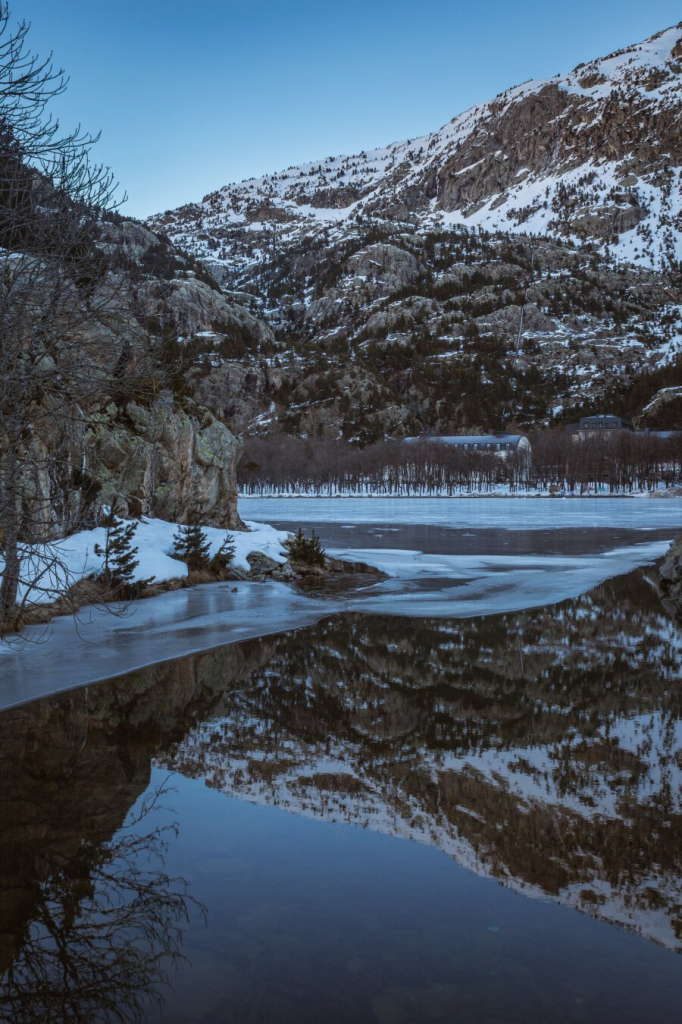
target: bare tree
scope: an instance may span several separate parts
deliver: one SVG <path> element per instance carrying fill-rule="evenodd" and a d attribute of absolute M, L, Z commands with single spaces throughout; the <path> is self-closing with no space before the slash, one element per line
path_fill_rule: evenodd
<path fill-rule="evenodd" d="M 136 328 L 111 269 L 111 225 L 106 221 L 115 207 L 116 184 L 109 168 L 91 161 L 91 151 L 98 138 L 80 130 L 65 134 L 49 112 L 49 105 L 68 85 L 63 72 L 30 52 L 27 42 L 28 26 L 24 21 L 12 30 L 8 5 L 0 2 L 0 541 L 4 555 L 0 597 L 0 625 L 13 622 L 22 585 L 41 585 L 34 575 L 24 580 L 21 574 L 32 559 L 21 556 L 34 545 L 63 535 L 78 526 L 78 501 L 85 464 L 74 455 L 82 446 L 88 404 L 96 396 L 125 385 L 136 340 Z M 49 553 L 49 561 L 60 562 L 57 548 Z M 66 495 L 59 508 L 52 493 Z M 69 579 L 64 564 L 55 575 Z"/>
<path fill-rule="evenodd" d="M 403 495 L 452 495 L 471 492 L 487 492 L 502 484 L 512 492 L 529 488 L 586 493 L 627 493 L 679 482 L 682 472 L 682 434 L 673 434 L 670 438 L 624 431 L 613 432 L 613 436 L 581 436 L 562 429 L 537 431 L 532 437 L 532 458 L 522 452 L 473 451 L 426 440 L 408 445 L 386 440 L 362 449 L 343 441 L 275 435 L 247 438 L 238 473 L 240 490 L 248 494 L 285 494 L 294 492 L 315 494 L 372 493 Z"/>
<path fill-rule="evenodd" d="M 59 1024 L 66 1021 L 87 1024 L 95 1020 L 115 1024 L 135 1024 L 146 1019 L 150 1009 L 161 1009 L 173 969 L 185 958 L 182 950 L 185 931 L 194 912 L 205 919 L 206 908 L 191 896 L 186 879 L 167 875 L 164 862 L 170 841 L 177 835 L 177 824 L 148 824 L 148 828 L 139 827 L 162 807 L 169 788 L 165 782 L 145 797 L 138 811 L 131 813 L 121 829 L 113 837 L 93 835 L 82 841 L 70 861 L 36 886 L 35 912 L 24 930 L 17 954 L 7 971 L 0 975 L 0 1020 L 21 1024 Z"/>

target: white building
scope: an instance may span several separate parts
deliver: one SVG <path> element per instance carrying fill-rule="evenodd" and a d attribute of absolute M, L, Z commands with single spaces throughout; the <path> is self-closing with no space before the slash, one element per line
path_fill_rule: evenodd
<path fill-rule="evenodd" d="M 423 436 L 404 439 L 406 443 L 437 443 L 459 448 L 469 452 L 481 454 L 492 454 L 502 457 L 506 457 L 514 453 L 530 458 L 532 451 L 529 440 L 525 435 L 511 434 L 503 432 L 497 432 L 489 435 L 477 435 Z"/>

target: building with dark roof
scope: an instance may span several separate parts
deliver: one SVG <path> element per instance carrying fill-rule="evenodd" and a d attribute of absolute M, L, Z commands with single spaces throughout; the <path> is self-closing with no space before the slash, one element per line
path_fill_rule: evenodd
<path fill-rule="evenodd" d="M 584 417 L 579 421 L 578 430 L 587 432 L 607 430 L 627 430 L 634 433 L 634 427 L 631 421 L 619 416 L 608 414 L 601 414 Z"/>

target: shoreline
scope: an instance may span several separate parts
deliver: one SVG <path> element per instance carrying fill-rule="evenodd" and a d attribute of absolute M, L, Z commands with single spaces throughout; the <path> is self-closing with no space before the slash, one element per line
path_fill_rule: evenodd
<path fill-rule="evenodd" d="M 376 584 L 388 578 L 383 571 L 364 562 L 325 556 L 325 566 L 315 567 L 290 559 L 280 565 L 265 566 L 262 554 L 254 551 L 261 558 L 248 573 L 228 569 L 223 573 L 215 574 L 205 570 L 191 571 L 185 576 L 172 578 L 149 585 L 138 594 L 128 599 L 106 590 L 98 580 L 92 579 L 81 580 L 55 601 L 30 605 L 12 627 L 0 628 L 0 644 L 5 643 L 10 647 L 33 642 L 21 636 L 25 630 L 35 627 L 47 629 L 55 619 L 76 619 L 81 611 L 89 609 L 100 609 L 117 618 L 125 618 L 127 608 L 136 606 L 138 602 L 152 600 L 170 593 L 217 585 L 230 586 L 232 592 L 238 592 L 237 583 L 256 584 L 268 581 L 287 583 L 304 591 L 307 586 L 323 585 L 328 581 L 346 579 L 354 575 L 370 577 Z M 109 607 L 120 605 L 120 611 Z"/>
<path fill-rule="evenodd" d="M 132 676 L 137 672 L 242 643 L 302 630 L 332 617 L 360 614 L 434 619 L 434 612 L 395 606 L 392 593 L 371 597 L 375 583 L 346 594 L 317 592 L 290 584 L 269 580 L 256 587 L 244 580 L 235 588 L 229 582 L 198 585 L 169 592 L 132 604 L 121 617 L 114 616 L 103 606 L 84 606 L 82 617 L 64 614 L 53 619 L 42 636 L 28 638 L 21 648 L 0 645 L 0 713 L 107 682 Z M 573 573 L 559 590 L 526 592 L 501 606 L 491 607 L 485 591 L 474 594 L 466 607 L 435 611 L 435 618 L 474 619 L 562 604 L 615 577 L 648 566 L 654 566 L 666 557 L 665 550 L 649 551 L 644 558 L 632 557 L 633 549 L 611 552 L 587 579 Z M 524 576 L 528 569 L 522 565 L 519 570 Z M 79 646 L 74 660 L 74 643 Z"/>
<path fill-rule="evenodd" d="M 240 642 L 300 630 L 332 616 L 356 613 L 416 618 L 470 619 L 555 605 L 577 597 L 610 578 L 660 561 L 670 543 L 657 541 L 605 552 L 594 560 L 583 557 L 547 558 L 541 566 L 533 556 L 509 567 L 507 580 L 512 584 L 501 600 L 494 600 L 499 588 L 498 565 L 481 577 L 479 559 L 464 572 L 438 572 L 423 601 L 414 603 L 413 585 L 422 572 L 390 573 L 388 592 L 374 581 L 342 591 L 318 589 L 267 580 L 255 588 L 250 581 L 214 583 L 176 590 L 131 604 L 122 617 L 115 617 L 103 606 L 82 608 L 80 616 L 63 615 L 27 637 L 20 648 L 0 644 L 0 710 L 29 704 L 46 697 L 130 675 L 140 670 Z M 443 602 L 439 581 L 468 583 L 458 591 L 458 602 L 446 594 Z"/>
<path fill-rule="evenodd" d="M 344 611 L 331 601 L 308 596 L 286 583 L 269 581 L 256 586 L 244 580 L 235 586 L 230 582 L 201 584 L 160 594 L 152 599 L 131 602 L 121 616 L 104 605 L 84 605 L 78 613 L 57 615 L 42 627 L 28 627 L 31 633 L 16 644 L 0 641 L 0 712 L 99 683 L 125 677 L 138 671 L 247 640 L 255 640 L 311 625 L 326 616 Z M 78 658 L 72 659 L 74 644 L 78 644 Z"/>
<path fill-rule="evenodd" d="M 121 677 L 139 670 L 230 644 L 295 630 L 346 611 L 421 618 L 470 618 L 557 603 L 580 594 L 605 579 L 658 560 L 680 528 L 680 503 L 593 504 L 594 515 L 585 515 L 589 502 L 556 505 L 527 503 L 527 512 L 499 514 L 503 506 L 497 503 L 483 524 L 504 530 L 621 526 L 633 534 L 595 555 L 582 545 L 572 554 L 538 548 L 486 555 L 486 544 L 470 553 L 435 549 L 429 544 L 385 541 L 376 546 L 369 536 L 347 543 L 345 534 L 322 540 L 327 550 L 326 568 L 310 567 L 283 580 L 283 565 L 261 552 L 247 565 L 259 575 L 259 588 L 241 571 L 236 579 L 187 576 L 162 583 L 131 603 L 98 604 L 82 589 L 77 612 L 73 601 L 41 608 L 41 621 L 0 643 L 0 708 L 31 703 L 46 696 Z M 465 530 L 481 520 L 481 504 L 432 503 L 435 510 L 429 518 L 422 502 L 397 503 L 376 501 L 356 502 L 356 521 L 415 522 Z M 340 512 L 350 504 L 329 502 L 327 519 L 348 523 Z M 266 530 L 268 537 L 292 536 L 288 522 Z M 302 504 L 292 501 L 287 512 L 292 523 L 301 522 Z M 277 502 L 262 503 L 261 518 L 269 520 Z M 309 505 L 312 528 L 323 503 Z M 658 529 L 653 542 L 650 530 Z"/>
<path fill-rule="evenodd" d="M 672 489 L 657 491 L 618 493 L 592 493 L 580 494 L 573 492 L 553 494 L 547 493 L 487 492 L 471 492 L 452 494 L 433 493 L 417 494 L 402 494 L 378 492 L 368 493 L 310 493 L 300 492 L 253 494 L 240 493 L 238 497 L 242 500 L 289 500 L 293 499 L 306 500 L 314 499 L 333 500 L 358 500 L 362 499 L 373 500 L 431 500 L 508 499 L 529 500 L 546 499 L 550 500 L 565 499 L 591 500 L 598 499 L 678 499 L 682 498 L 682 489 Z"/>

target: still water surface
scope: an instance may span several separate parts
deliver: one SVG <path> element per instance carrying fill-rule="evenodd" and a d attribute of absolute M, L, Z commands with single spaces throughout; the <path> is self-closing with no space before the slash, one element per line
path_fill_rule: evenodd
<path fill-rule="evenodd" d="M 0 717 L 0 1019 L 14 1022 L 135 1020 L 303 1024 L 376 1024 L 678 1021 L 682 1002 L 682 629 L 659 603 L 652 568 L 641 568 L 557 605 L 457 620 L 341 613 L 302 629 L 208 651 L 7 711 Z"/>

